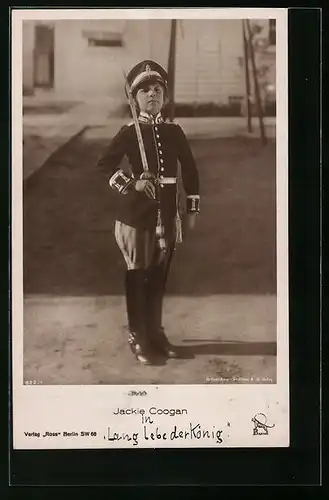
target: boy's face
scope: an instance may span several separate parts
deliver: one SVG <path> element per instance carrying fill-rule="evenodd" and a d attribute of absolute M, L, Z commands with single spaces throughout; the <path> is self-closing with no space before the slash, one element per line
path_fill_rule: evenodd
<path fill-rule="evenodd" d="M 157 115 L 161 110 L 163 106 L 164 102 L 164 90 L 161 84 L 157 83 L 152 84 L 148 84 L 142 85 L 136 94 L 136 98 L 140 111 L 146 112 L 152 115 Z"/>

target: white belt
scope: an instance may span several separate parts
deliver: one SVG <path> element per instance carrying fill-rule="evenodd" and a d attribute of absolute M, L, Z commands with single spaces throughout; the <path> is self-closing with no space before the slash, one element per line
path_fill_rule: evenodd
<path fill-rule="evenodd" d="M 160 176 L 159 179 L 159 183 L 162 184 L 175 184 L 177 182 L 177 178 L 175 177 L 166 177 Z"/>

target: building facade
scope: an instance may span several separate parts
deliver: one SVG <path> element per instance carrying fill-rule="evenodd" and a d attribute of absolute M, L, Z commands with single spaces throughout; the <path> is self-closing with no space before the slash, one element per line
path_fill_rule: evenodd
<path fill-rule="evenodd" d="M 58 20 L 50 22 L 42 21 L 24 21 L 23 32 L 23 88 L 26 93 L 47 89 L 65 98 L 86 99 L 91 96 L 95 97 L 110 96 L 124 102 L 125 98 L 123 87 L 124 75 L 135 64 L 141 60 L 149 58 L 156 60 L 167 69 L 168 62 L 171 20 L 128 20 Z M 176 45 L 175 97 L 177 103 L 195 104 L 211 102 L 220 105 L 228 105 L 233 102 L 245 100 L 246 90 L 242 24 L 242 20 L 227 20 L 179 20 L 177 24 Z M 275 40 L 273 44 L 266 42 L 256 56 L 258 66 L 267 66 L 266 74 L 267 84 L 275 87 Z M 268 41 L 273 30 L 268 20 L 257 21 L 261 28 L 260 39 Z"/>

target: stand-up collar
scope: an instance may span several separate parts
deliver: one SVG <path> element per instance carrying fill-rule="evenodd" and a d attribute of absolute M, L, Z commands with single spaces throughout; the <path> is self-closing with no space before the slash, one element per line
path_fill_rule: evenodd
<path fill-rule="evenodd" d="M 139 121 L 150 124 L 156 124 L 163 123 L 164 120 L 160 112 L 155 117 L 143 111 L 141 111 L 139 115 Z"/>

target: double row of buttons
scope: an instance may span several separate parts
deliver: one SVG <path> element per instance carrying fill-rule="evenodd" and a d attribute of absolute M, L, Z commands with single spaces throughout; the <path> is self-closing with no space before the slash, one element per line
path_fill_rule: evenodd
<path fill-rule="evenodd" d="M 161 163 L 160 171 L 163 172 L 164 172 L 164 168 L 163 165 L 164 161 L 162 157 L 161 157 L 163 154 L 162 150 L 160 149 L 162 145 L 161 145 L 159 133 L 158 128 L 159 127 L 155 126 L 155 130 L 157 142 L 158 148 L 159 146 L 158 152 L 160 156 L 160 165 Z M 164 187 L 164 185 L 160 183 L 160 187 Z M 163 178 L 163 175 L 160 175 L 160 179 Z"/>

